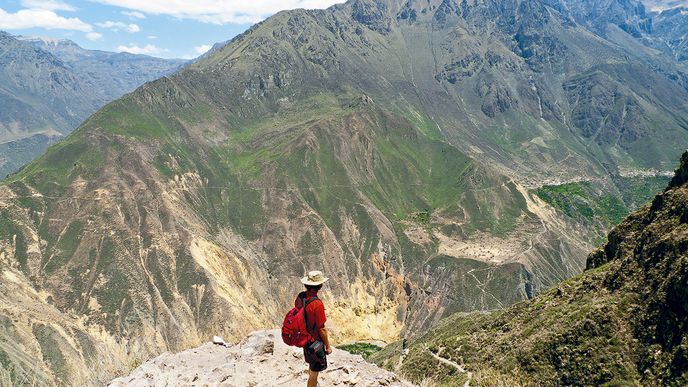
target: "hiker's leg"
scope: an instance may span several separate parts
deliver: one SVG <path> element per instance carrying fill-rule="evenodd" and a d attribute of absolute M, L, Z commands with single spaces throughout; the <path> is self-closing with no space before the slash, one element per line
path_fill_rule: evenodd
<path fill-rule="evenodd" d="M 316 387 L 317 385 L 317 381 L 319 373 L 319 372 L 309 370 L 309 375 L 307 387 Z"/>

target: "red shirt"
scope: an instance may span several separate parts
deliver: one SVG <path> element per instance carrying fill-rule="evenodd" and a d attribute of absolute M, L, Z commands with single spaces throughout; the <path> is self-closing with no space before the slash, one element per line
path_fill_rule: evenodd
<path fill-rule="evenodd" d="M 326 318 L 324 305 L 320 298 L 309 303 L 306 307 L 305 311 L 308 330 L 315 340 L 322 340 L 319 334 L 319 330 L 325 327 Z M 317 290 L 309 290 L 300 293 L 295 301 L 295 307 L 301 307 L 301 298 L 305 296 L 305 301 L 312 297 L 317 297 Z"/>

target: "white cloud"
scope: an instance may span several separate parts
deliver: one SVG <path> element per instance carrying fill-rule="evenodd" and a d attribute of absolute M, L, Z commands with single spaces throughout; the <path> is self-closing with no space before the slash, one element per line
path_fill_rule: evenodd
<path fill-rule="evenodd" d="M 90 32 L 85 35 L 88 40 L 95 41 L 101 39 L 103 35 L 97 32 Z"/>
<path fill-rule="evenodd" d="M 194 48 L 195 52 L 199 54 L 203 54 L 205 53 L 213 47 L 210 45 L 202 45 Z"/>
<path fill-rule="evenodd" d="M 0 7 L 0 29 L 6 29 L 10 30 L 15 29 L 40 28 L 49 29 L 56 29 L 73 30 L 85 32 L 90 32 L 94 29 L 91 25 L 82 21 L 78 18 L 66 18 L 58 15 L 53 11 L 41 9 L 24 9 L 20 10 L 15 13 L 8 13 Z"/>
<path fill-rule="evenodd" d="M 127 24 L 122 22 L 106 21 L 107 22 L 97 23 L 95 24 L 100 27 L 109 29 L 116 32 L 120 30 L 124 30 L 130 33 L 135 33 L 140 31 L 140 27 L 135 24 Z"/>
<path fill-rule="evenodd" d="M 344 0 L 254 0 L 250 1 L 240 0 L 197 0 L 193 1 L 183 0 L 93 0 L 101 3 L 146 13 L 161 15 L 167 15 L 182 19 L 191 19 L 203 22 L 219 24 L 232 23 L 254 23 L 261 20 L 270 15 L 282 10 L 298 8 L 325 8 L 334 4 L 344 2 Z"/>
<path fill-rule="evenodd" d="M 146 17 L 143 13 L 136 11 L 122 11 L 122 14 L 128 16 L 133 19 L 146 19 Z"/>
<path fill-rule="evenodd" d="M 688 0 L 642 0 L 646 8 L 653 12 L 661 12 L 663 11 L 681 7 L 688 7 Z M 686 11 L 680 11 L 682 15 Z"/>
<path fill-rule="evenodd" d="M 27 8 L 36 9 L 48 10 L 53 11 L 75 11 L 76 8 L 66 3 L 60 1 L 54 0 L 22 0 L 21 5 Z"/>
<path fill-rule="evenodd" d="M 116 50 L 119 52 L 126 52 L 134 54 L 155 55 L 161 54 L 169 51 L 168 49 L 160 48 L 154 45 L 148 44 L 143 47 L 139 47 L 139 46 L 135 44 L 131 44 L 128 46 L 122 45 L 118 46 Z"/>
<path fill-rule="evenodd" d="M 147 39 L 153 40 L 158 38 L 158 37 L 154 35 L 150 35 L 146 37 L 148 38 Z"/>

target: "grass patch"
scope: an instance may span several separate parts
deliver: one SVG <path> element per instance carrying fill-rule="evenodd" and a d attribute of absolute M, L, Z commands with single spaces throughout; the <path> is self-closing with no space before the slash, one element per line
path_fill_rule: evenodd
<path fill-rule="evenodd" d="M 544 186 L 535 190 L 535 194 L 549 204 L 558 209 L 571 218 L 582 218 L 590 222 L 593 220 L 594 212 L 589 203 L 590 199 L 588 191 L 588 183 L 583 182 L 581 183 L 570 183 L 559 185 L 550 185 Z"/>
<path fill-rule="evenodd" d="M 664 176 L 653 176 L 651 177 L 634 177 L 630 178 L 620 177 L 614 178 L 614 183 L 618 191 L 611 188 L 598 188 L 589 182 L 579 182 L 544 186 L 535 190 L 534 193 L 546 202 L 570 217 L 591 225 L 597 223 L 607 228 L 611 227 L 617 224 L 629 214 L 650 200 L 668 184 L 669 178 Z"/>
<path fill-rule="evenodd" d="M 361 342 L 356 343 L 348 344 L 338 346 L 337 348 L 348 352 L 353 354 L 360 355 L 365 359 L 367 359 L 372 355 L 377 352 L 382 350 L 382 347 L 373 344 Z"/>

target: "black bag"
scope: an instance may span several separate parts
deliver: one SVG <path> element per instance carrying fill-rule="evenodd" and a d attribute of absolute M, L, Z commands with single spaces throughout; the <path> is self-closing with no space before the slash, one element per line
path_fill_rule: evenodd
<path fill-rule="evenodd" d="M 324 348 L 324 344 L 321 340 L 317 340 L 310 344 L 309 345 L 309 349 L 314 353 L 318 355 L 322 352 L 323 355 L 325 353 Z"/>
<path fill-rule="evenodd" d="M 310 370 L 319 372 L 325 370 L 327 367 L 327 358 L 323 342 L 318 340 L 304 347 L 304 353 L 306 362 L 309 363 Z"/>

